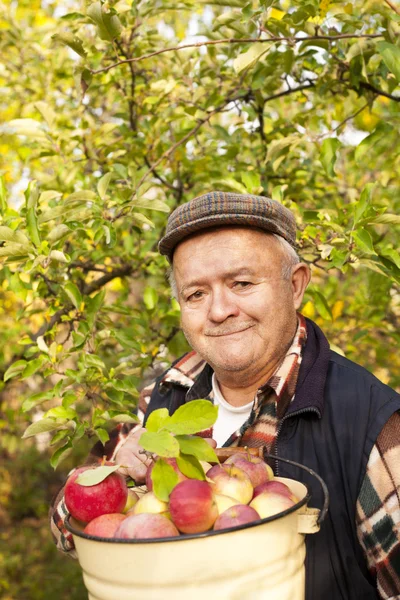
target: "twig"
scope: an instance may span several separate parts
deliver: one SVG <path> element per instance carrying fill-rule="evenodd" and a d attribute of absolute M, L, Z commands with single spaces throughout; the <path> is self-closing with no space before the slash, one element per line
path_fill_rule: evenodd
<path fill-rule="evenodd" d="M 368 107 L 369 103 L 367 103 L 363 106 L 353 114 L 344 119 L 338 126 L 333 129 L 331 133 L 333 133 L 337 131 L 339 129 L 347 122 L 351 120 L 357 116 L 359 114 L 366 108 Z"/>
<path fill-rule="evenodd" d="M 254 38 L 227 38 L 219 40 L 214 40 L 189 44 L 166 48 L 141 56 L 119 61 L 101 69 L 95 70 L 91 70 L 91 74 L 97 74 L 105 72 L 120 65 L 134 62 L 138 62 L 167 52 L 177 51 L 182 49 L 222 44 L 227 44 L 264 43 L 287 42 L 292 44 L 299 43 L 306 41 L 317 41 L 323 40 L 334 41 L 343 39 L 382 38 L 382 34 L 361 34 L 357 35 L 351 34 L 341 34 L 336 36 L 318 36 L 286 37 Z"/>
<path fill-rule="evenodd" d="M 384 0 L 389 7 L 399 15 L 400 15 L 400 9 L 396 6 L 389 0 Z"/>

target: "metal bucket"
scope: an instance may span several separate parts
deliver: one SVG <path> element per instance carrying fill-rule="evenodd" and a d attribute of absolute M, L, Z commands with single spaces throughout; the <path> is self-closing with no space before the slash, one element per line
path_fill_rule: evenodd
<path fill-rule="evenodd" d="M 305 600 L 305 534 L 317 533 L 328 508 L 328 493 L 325 484 L 315 472 L 297 463 L 278 458 L 282 461 L 304 469 L 319 480 L 324 490 L 325 500 L 323 510 L 306 508 L 311 496 L 305 484 L 290 479 L 277 477 L 276 480 L 285 483 L 300 500 L 297 504 L 277 515 L 238 527 L 214 532 L 151 540 L 117 540 L 94 537 L 83 533 L 78 524 L 71 518 L 67 519 L 66 526 L 73 536 L 86 587 L 91 600 L 198 600 L 211 597 L 221 600 Z"/>

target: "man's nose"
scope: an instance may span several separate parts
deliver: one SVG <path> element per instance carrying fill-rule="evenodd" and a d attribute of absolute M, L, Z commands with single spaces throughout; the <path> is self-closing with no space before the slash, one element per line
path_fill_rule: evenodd
<path fill-rule="evenodd" d="M 208 316 L 211 321 L 216 322 L 224 322 L 228 317 L 238 316 L 240 311 L 232 294 L 227 289 L 219 289 L 212 292 Z"/>

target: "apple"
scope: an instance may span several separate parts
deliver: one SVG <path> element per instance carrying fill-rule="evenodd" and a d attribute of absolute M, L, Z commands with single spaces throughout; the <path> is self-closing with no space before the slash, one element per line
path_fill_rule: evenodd
<path fill-rule="evenodd" d="M 173 467 L 178 476 L 178 483 L 187 479 L 187 478 L 179 469 L 175 458 L 163 458 L 163 460 Z M 153 487 L 153 483 L 151 477 L 151 473 L 155 463 L 153 461 L 148 468 L 146 474 L 146 485 L 148 492 L 152 491 Z"/>
<path fill-rule="evenodd" d="M 126 517 L 115 533 L 114 538 L 125 539 L 140 539 L 161 538 L 179 536 L 179 531 L 169 519 L 160 514 L 140 513 L 142 514 L 134 514 Z"/>
<path fill-rule="evenodd" d="M 181 532 L 191 534 L 203 532 L 211 529 L 218 515 L 218 511 L 212 487 L 210 483 L 193 479 L 188 479 L 177 484 L 170 494 L 169 505 L 170 513 L 172 521 Z"/>
<path fill-rule="evenodd" d="M 281 482 L 275 480 L 271 480 L 263 483 L 257 486 L 254 490 L 253 499 L 259 495 L 264 492 L 269 492 L 278 493 L 293 499 L 296 503 L 298 500 L 289 487 L 285 484 Z"/>
<path fill-rule="evenodd" d="M 296 504 L 291 498 L 286 495 L 270 492 L 263 492 L 251 501 L 250 506 L 256 510 L 262 519 L 278 514 L 290 508 Z"/>
<path fill-rule="evenodd" d="M 233 464 L 216 465 L 209 470 L 207 474 L 207 478 L 212 480 L 214 484 L 213 487 L 214 493 L 228 496 L 235 499 L 239 502 L 237 503 L 248 504 L 253 496 L 253 486 L 249 476 L 240 468 Z"/>
<path fill-rule="evenodd" d="M 99 537 L 112 538 L 123 520 L 126 519 L 126 515 L 119 513 L 112 513 L 98 516 L 87 524 L 83 531 L 86 534 Z"/>
<path fill-rule="evenodd" d="M 128 514 L 139 514 L 144 513 L 163 514 L 164 516 L 169 517 L 168 507 L 168 503 L 162 501 L 158 499 L 156 495 L 152 492 L 148 492 L 141 497 L 134 506 L 129 512 Z"/>
<path fill-rule="evenodd" d="M 228 458 L 224 464 L 234 464 L 248 474 L 251 480 L 253 487 L 254 488 L 261 484 L 274 478 L 274 474 L 272 468 L 259 457 L 245 454 L 237 453 Z"/>
<path fill-rule="evenodd" d="M 236 499 L 220 494 L 215 494 L 214 496 L 216 504 L 217 504 L 218 513 L 219 515 L 229 508 L 238 505 L 238 501 Z"/>
<path fill-rule="evenodd" d="M 67 509 L 71 514 L 75 518 L 86 523 L 103 514 L 116 513 L 121 513 L 124 509 L 127 500 L 128 492 L 125 479 L 121 474 L 114 472 L 107 476 L 104 480 L 97 484 L 89 486 L 83 486 L 76 481 L 80 474 L 88 470 L 97 468 L 97 466 L 86 466 L 78 468 L 71 474 L 67 481 L 64 492 L 65 502 Z"/>
<path fill-rule="evenodd" d="M 259 515 L 255 509 L 247 505 L 240 504 L 229 508 L 219 515 L 214 525 L 213 530 L 219 530 L 246 524 L 260 519 Z"/>
<path fill-rule="evenodd" d="M 123 513 L 126 513 L 134 507 L 137 502 L 138 502 L 139 498 L 138 494 L 132 489 L 128 488 L 128 494 L 126 504 L 123 510 Z"/>

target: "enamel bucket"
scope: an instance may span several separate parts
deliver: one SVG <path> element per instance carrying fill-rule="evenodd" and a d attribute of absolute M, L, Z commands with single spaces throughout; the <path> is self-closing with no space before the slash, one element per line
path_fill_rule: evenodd
<path fill-rule="evenodd" d="M 214 532 L 151 540 L 118 540 L 94 537 L 83 533 L 78 524 L 70 516 L 66 522 L 66 528 L 72 533 L 89 600 L 203 600 L 208 597 L 223 600 L 305 600 L 305 535 L 317 533 L 328 508 L 328 492 L 325 484 L 317 474 L 303 465 L 277 457 L 273 458 L 304 469 L 318 480 L 324 489 L 325 499 L 323 510 L 307 508 L 311 493 L 305 485 L 295 480 L 278 477 L 274 478 L 288 485 L 299 501 L 296 505 L 276 515 L 241 526 Z"/>

